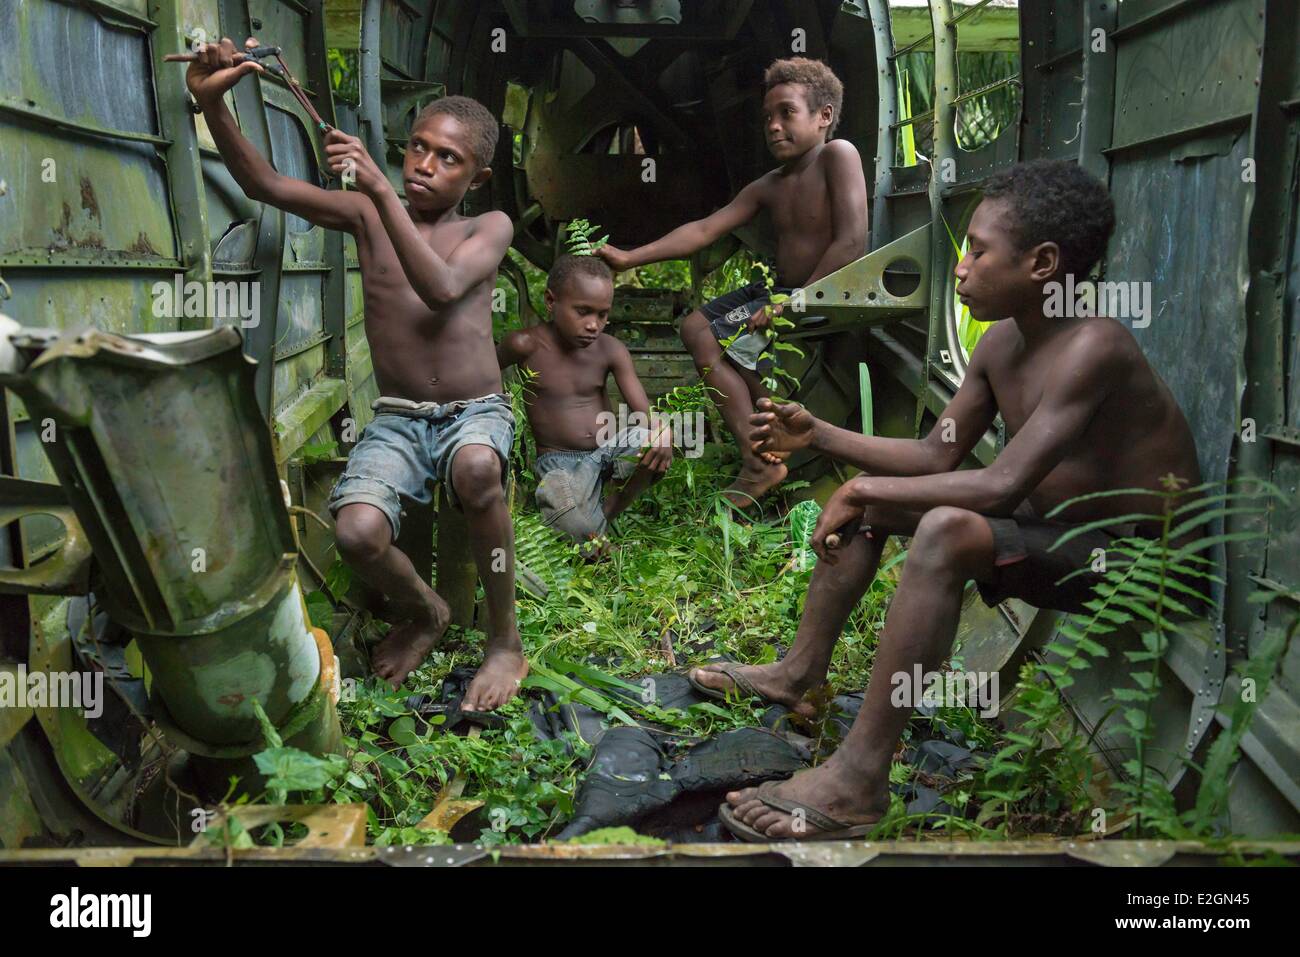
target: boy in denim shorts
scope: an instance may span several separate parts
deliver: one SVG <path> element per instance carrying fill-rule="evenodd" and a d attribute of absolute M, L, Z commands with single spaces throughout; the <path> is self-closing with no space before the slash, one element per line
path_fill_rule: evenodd
<path fill-rule="evenodd" d="M 464 218 L 458 210 L 466 193 L 489 180 L 500 124 L 482 104 L 462 96 L 445 97 L 425 105 L 411 127 L 401 171 L 401 197 L 359 139 L 332 128 L 324 136 L 326 165 L 355 189 L 328 190 L 277 171 L 243 135 L 223 95 L 250 72 L 263 72 L 262 66 L 225 39 L 200 47 L 185 79 L 233 179 L 250 196 L 323 227 L 349 233 L 355 239 L 364 293 L 365 331 L 381 400 L 330 500 L 338 551 L 360 578 L 388 598 L 394 626 L 370 654 L 373 670 L 396 688 L 421 663 L 447 630 L 451 610 L 395 544 L 401 516 L 400 497 L 428 502 L 427 482 L 439 480 L 466 515 L 474 558 L 487 595 L 488 619 L 483 661 L 461 704 L 466 711 L 494 710 L 516 694 L 528 670 L 515 620 L 513 536 L 501 478 L 511 444 L 511 420 L 491 344 L 491 299 L 499 265 L 513 237 L 513 223 L 499 210 Z M 245 49 L 260 45 L 249 37 Z"/>
<path fill-rule="evenodd" d="M 460 507 L 451 477 L 451 465 L 458 451 L 468 446 L 484 446 L 498 453 L 502 481 L 513 443 L 514 421 L 509 396 L 500 392 L 472 399 L 440 403 L 433 401 L 417 402 L 399 397 L 381 396 L 371 404 L 376 416 L 364 430 L 360 442 L 353 448 L 344 472 L 330 493 L 329 508 L 336 513 L 350 503 L 366 503 L 380 510 L 388 520 L 395 541 L 399 533 L 404 504 L 431 505 L 433 483 L 442 483 L 452 507 Z"/>
<path fill-rule="evenodd" d="M 533 469 L 539 481 L 537 500 L 544 522 L 583 544 L 605 536 L 609 523 L 671 465 L 673 438 L 669 430 L 651 423 L 649 402 L 626 346 L 603 332 L 612 305 L 613 283 L 609 268 L 597 257 L 567 255 L 559 257 L 549 274 L 544 298 L 551 321 L 506 335 L 497 350 L 501 368 L 517 365 L 528 374 L 524 395 L 528 418 L 539 453 Z M 611 372 L 628 408 L 643 417 L 648 426 L 617 427 L 635 416 L 616 416 L 611 409 L 605 386 Z M 623 483 L 606 496 L 604 487 L 612 478 Z M 600 545 L 589 549 L 589 554 L 599 553 Z"/>

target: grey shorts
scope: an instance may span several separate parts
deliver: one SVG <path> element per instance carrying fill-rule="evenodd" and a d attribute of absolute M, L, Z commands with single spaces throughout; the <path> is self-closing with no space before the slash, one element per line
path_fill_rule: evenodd
<path fill-rule="evenodd" d="M 733 361 L 744 368 L 765 373 L 774 364 L 771 355 L 771 337 L 767 332 L 751 333 L 745 331 L 751 316 L 769 303 L 771 293 L 789 294 L 794 290 L 784 287 L 774 288 L 770 294 L 765 284 L 755 282 L 718 297 L 700 307 L 700 311 L 706 318 L 714 335 L 720 343 L 736 337 L 724 350 Z"/>
<path fill-rule="evenodd" d="M 494 449 L 501 461 L 503 479 L 506 474 L 513 443 L 514 421 L 510 398 L 502 393 L 447 403 L 414 403 L 409 400 L 382 397 L 372 404 L 377 413 L 350 454 L 344 472 L 331 491 L 328 506 L 332 516 L 349 503 L 367 503 L 383 511 L 392 526 L 394 541 L 399 534 L 403 499 L 423 506 L 431 503 L 433 483 L 441 481 L 452 505 L 459 506 L 450 476 L 455 454 L 465 445 L 484 445 Z"/>
<path fill-rule="evenodd" d="M 536 496 L 543 523 L 563 532 L 576 541 L 583 542 L 607 532 L 607 521 L 603 511 L 603 488 L 608 479 L 625 480 L 638 468 L 634 457 L 650 440 L 649 430 L 642 428 L 629 428 L 617 438 L 621 445 L 600 447 L 594 450 L 554 451 L 539 455 L 532 469 L 539 482 Z"/>

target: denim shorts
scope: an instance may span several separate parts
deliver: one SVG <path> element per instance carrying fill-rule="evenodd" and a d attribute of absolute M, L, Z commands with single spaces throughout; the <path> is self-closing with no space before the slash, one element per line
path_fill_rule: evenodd
<path fill-rule="evenodd" d="M 700 310 L 706 318 L 715 337 L 722 343 L 735 335 L 734 341 L 724 351 L 735 362 L 744 368 L 761 372 L 767 372 L 773 364 L 771 353 L 771 337 L 767 332 L 751 333 L 745 331 L 749 320 L 760 308 L 769 304 L 771 293 L 789 294 L 794 290 L 784 287 L 773 288 L 770 292 L 763 283 L 755 282 L 718 297 L 703 305 Z"/>
<path fill-rule="evenodd" d="M 603 486 L 610 477 L 621 480 L 630 477 L 639 465 L 633 458 L 650 440 L 649 429 L 630 428 L 618 436 L 621 445 L 600 447 L 594 450 L 554 451 L 539 455 L 532 469 L 539 482 L 536 496 L 543 523 L 559 530 L 581 543 L 607 532 L 607 521 L 603 511 Z"/>
<path fill-rule="evenodd" d="M 459 507 L 451 477 L 452 463 L 457 452 L 466 445 L 485 445 L 495 450 L 501 461 L 503 481 L 506 474 L 513 444 L 514 422 L 510 399 L 502 393 L 443 404 L 382 397 L 372 404 L 377 413 L 350 454 L 344 472 L 331 491 L 328 506 L 333 516 L 345 505 L 362 502 L 380 509 L 391 523 L 394 541 L 399 534 L 403 499 L 423 506 L 432 502 L 432 484 L 442 482 L 449 501 Z"/>

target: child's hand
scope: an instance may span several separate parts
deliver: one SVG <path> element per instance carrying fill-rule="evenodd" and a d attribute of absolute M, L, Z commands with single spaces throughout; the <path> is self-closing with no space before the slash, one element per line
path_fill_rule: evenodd
<path fill-rule="evenodd" d="M 595 254 L 606 262 L 614 273 L 626 271 L 632 267 L 630 260 L 630 254 L 626 251 L 613 246 L 607 243 L 599 248 Z"/>
<path fill-rule="evenodd" d="M 360 139 L 333 128 L 325 136 L 324 143 L 327 164 L 331 171 L 343 178 L 344 182 L 350 185 L 355 184 L 358 191 L 373 198 L 391 185 L 370 156 Z"/>
<path fill-rule="evenodd" d="M 787 453 L 807 448 L 811 445 L 816 420 L 804 407 L 795 402 L 774 403 L 770 398 L 760 398 L 756 404 L 757 411 L 750 417 L 751 431 L 748 438 L 756 452 Z"/>
<path fill-rule="evenodd" d="M 783 306 L 770 304 L 759 308 L 755 313 L 750 316 L 748 323 L 748 332 L 753 333 L 768 330 L 772 324 L 772 317 L 782 315 Z"/>
<path fill-rule="evenodd" d="M 865 514 L 865 507 L 859 503 L 857 496 L 858 490 L 856 479 L 845 483 L 831 496 L 819 516 L 809 544 L 820 559 L 834 564 L 837 558 L 836 550 L 843 547 L 847 542 L 838 542 L 832 546 L 827 544 L 827 539 L 831 534 L 840 535 L 840 529 L 850 523 L 860 523 Z"/>
<path fill-rule="evenodd" d="M 673 454 L 671 447 L 663 448 L 652 446 L 642 450 L 639 462 L 641 466 L 653 473 L 662 475 L 668 471 L 672 464 Z"/>
<path fill-rule="evenodd" d="M 202 109 L 216 102 L 245 75 L 252 72 L 264 72 L 263 66 L 255 60 L 245 58 L 243 53 L 237 51 L 230 38 L 224 38 L 218 43 L 202 44 L 195 48 L 196 59 L 190 63 L 186 73 L 186 83 L 189 91 Z M 250 49 L 260 45 L 254 37 L 245 41 L 245 47 Z"/>
<path fill-rule="evenodd" d="M 670 430 L 665 426 L 656 433 L 647 447 L 642 450 L 639 459 L 639 464 L 655 474 L 665 474 L 671 466 L 673 457 L 672 435 Z"/>

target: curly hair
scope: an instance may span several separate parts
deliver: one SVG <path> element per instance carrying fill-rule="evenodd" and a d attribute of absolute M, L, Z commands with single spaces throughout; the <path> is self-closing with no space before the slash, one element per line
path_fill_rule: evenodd
<path fill-rule="evenodd" d="M 1081 277 L 1086 275 L 1102 256 L 1115 225 L 1114 205 L 1105 185 L 1072 161 L 1039 159 L 1017 164 L 991 177 L 983 189 L 983 198 L 1007 200 L 1012 221 L 1010 225 L 1011 237 L 1018 250 L 1023 251 L 1043 242 L 1055 242 L 1060 249 L 1064 271 Z"/>
<path fill-rule="evenodd" d="M 563 254 L 557 257 L 548 273 L 546 288 L 557 294 L 571 277 L 581 275 L 613 282 L 613 275 L 607 264 L 597 256 Z"/>
<path fill-rule="evenodd" d="M 811 111 L 816 112 L 829 103 L 832 108 L 832 118 L 825 137 L 830 139 L 839 123 L 843 96 L 843 84 L 827 65 L 821 61 L 802 57 L 775 60 L 764 72 L 764 95 L 777 85 L 788 83 L 803 85 L 805 94 L 805 99 Z"/>
<path fill-rule="evenodd" d="M 438 114 L 448 114 L 463 124 L 469 132 L 469 147 L 480 169 L 489 166 L 495 154 L 499 132 L 499 122 L 484 105 L 469 97 L 454 95 L 438 99 L 426 105 L 417 116 L 412 126 L 412 131 L 423 122 Z"/>

